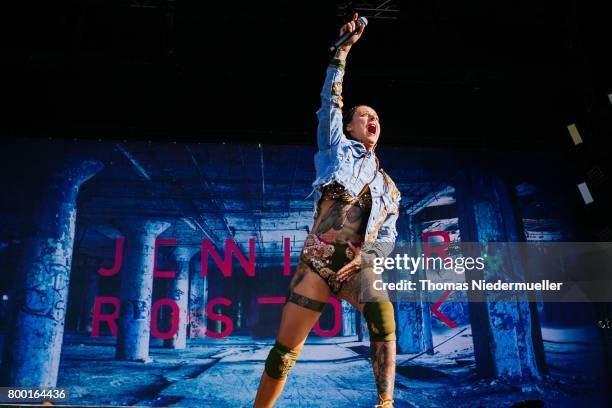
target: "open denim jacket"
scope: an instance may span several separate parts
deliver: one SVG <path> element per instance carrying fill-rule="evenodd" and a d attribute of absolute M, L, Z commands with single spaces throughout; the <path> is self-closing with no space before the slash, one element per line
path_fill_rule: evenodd
<path fill-rule="evenodd" d="M 351 196 L 356 197 L 368 182 L 372 197 L 372 207 L 365 232 L 365 249 L 374 251 L 378 256 L 387 256 L 393 249 L 397 235 L 396 226 L 401 196 L 395 184 L 387 174 L 380 169 L 375 176 L 377 168 L 375 153 L 367 151 L 364 145 L 356 140 L 348 139 L 343 133 L 342 110 L 342 81 L 344 73 L 344 62 L 333 59 L 328 68 L 321 96 L 321 106 L 317 113 L 318 121 L 317 137 L 319 150 L 315 155 L 316 180 L 312 183 L 316 193 L 315 200 L 315 212 L 320 198 L 320 187 L 335 181 L 341 184 Z"/>

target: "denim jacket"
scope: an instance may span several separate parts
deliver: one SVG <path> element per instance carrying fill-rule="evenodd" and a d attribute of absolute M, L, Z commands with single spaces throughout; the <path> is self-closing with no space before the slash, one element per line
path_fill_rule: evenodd
<path fill-rule="evenodd" d="M 372 197 L 372 207 L 365 232 L 365 246 L 380 256 L 387 256 L 393 249 L 397 235 L 396 226 L 401 196 L 394 182 L 382 169 L 377 172 L 377 160 L 373 151 L 368 151 L 362 143 L 348 138 L 343 134 L 342 110 L 342 81 L 344 73 L 344 65 L 343 61 L 333 59 L 328 68 L 321 96 L 321 106 L 317 113 L 319 123 L 317 131 L 318 151 L 315 156 L 316 179 L 313 184 L 316 193 L 315 200 L 315 211 L 320 197 L 320 188 L 335 181 L 341 184 L 351 196 L 356 197 L 368 183 Z"/>

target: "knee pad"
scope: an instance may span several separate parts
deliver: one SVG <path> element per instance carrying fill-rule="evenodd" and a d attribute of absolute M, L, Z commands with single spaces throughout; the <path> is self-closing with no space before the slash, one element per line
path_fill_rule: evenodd
<path fill-rule="evenodd" d="M 265 371 L 267 375 L 278 380 L 285 379 L 288 375 L 289 371 L 293 368 L 300 353 L 299 351 L 293 351 L 277 342 L 276 342 L 270 352 L 265 363 Z"/>
<path fill-rule="evenodd" d="M 388 301 L 382 301 L 380 302 L 369 302 L 365 304 L 363 312 L 367 324 L 370 337 L 370 340 L 377 341 L 391 341 L 396 340 L 396 336 L 395 332 L 396 328 L 394 316 L 394 311 L 392 303 Z"/>

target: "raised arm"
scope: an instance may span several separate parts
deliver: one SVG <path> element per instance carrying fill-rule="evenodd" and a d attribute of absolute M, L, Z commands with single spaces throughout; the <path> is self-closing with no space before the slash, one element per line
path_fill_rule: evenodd
<path fill-rule="evenodd" d="M 317 138 L 319 150 L 325 150 L 339 143 L 344 136 L 343 132 L 342 115 L 342 84 L 347 56 L 353 44 L 360 38 L 363 33 L 365 26 L 361 26 L 358 32 L 347 40 L 338 50 L 332 58 L 328 67 L 325 80 L 321 94 L 321 106 L 317 113 L 318 121 Z M 355 22 L 358 17 L 355 13 L 353 20 L 342 26 L 340 30 L 340 35 L 350 30 L 351 32 L 355 30 Z"/>

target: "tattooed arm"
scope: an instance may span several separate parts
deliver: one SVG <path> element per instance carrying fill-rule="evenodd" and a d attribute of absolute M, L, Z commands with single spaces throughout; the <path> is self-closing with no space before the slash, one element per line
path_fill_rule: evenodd
<path fill-rule="evenodd" d="M 317 132 L 317 137 L 319 150 L 323 151 L 328 149 L 332 146 L 337 145 L 344 136 L 342 122 L 342 85 L 347 56 L 353 44 L 358 41 L 363 33 L 365 26 L 361 26 L 358 32 L 347 40 L 338 50 L 329 63 L 323 88 L 321 92 L 321 106 L 317 113 L 319 121 Z M 352 20 L 341 27 L 340 34 L 341 35 L 348 31 L 354 31 L 356 27 L 357 14 L 355 14 Z"/>

